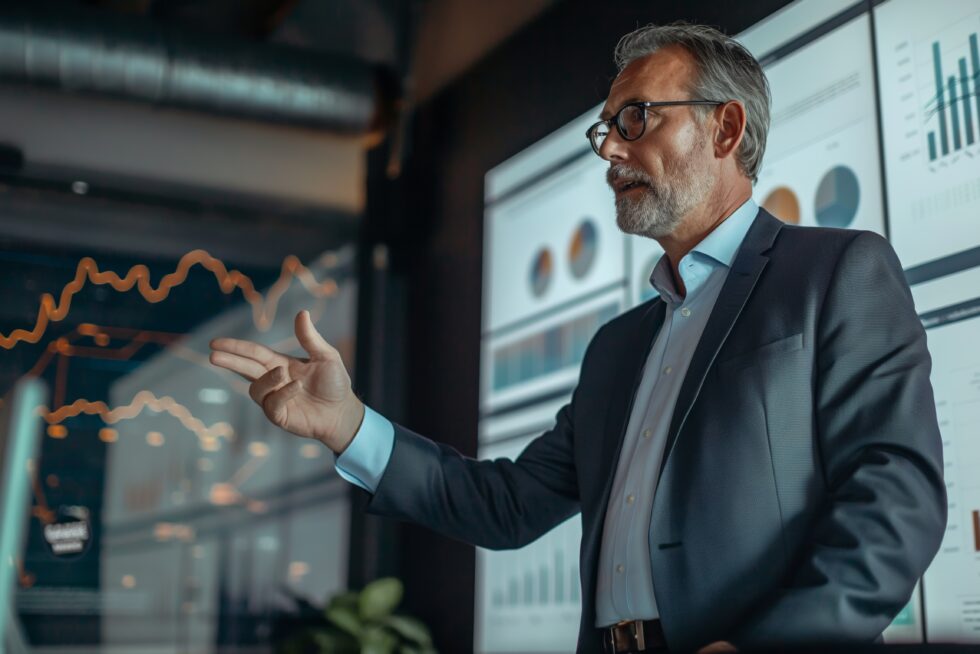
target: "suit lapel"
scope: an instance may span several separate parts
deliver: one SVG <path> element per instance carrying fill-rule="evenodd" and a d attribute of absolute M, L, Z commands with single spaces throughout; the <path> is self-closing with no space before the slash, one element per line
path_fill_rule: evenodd
<path fill-rule="evenodd" d="M 761 254 L 770 248 L 783 223 L 761 209 L 748 232 L 737 254 L 692 357 L 675 405 L 661 466 L 662 473 L 672 448 L 702 387 L 705 377 L 754 288 L 769 259 Z"/>

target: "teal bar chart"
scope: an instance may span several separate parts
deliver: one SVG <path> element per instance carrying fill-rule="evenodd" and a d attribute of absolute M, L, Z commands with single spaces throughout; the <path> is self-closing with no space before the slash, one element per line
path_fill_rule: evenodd
<path fill-rule="evenodd" d="M 969 34 L 969 62 L 967 56 L 959 57 L 952 66 L 954 75 L 945 75 L 941 41 L 933 41 L 931 49 L 933 71 L 935 79 L 935 96 L 930 100 L 927 113 L 928 119 L 935 117 L 935 128 L 926 133 L 929 161 L 934 162 L 949 155 L 954 154 L 975 143 L 980 132 L 980 82 L 980 49 L 977 32 Z"/>

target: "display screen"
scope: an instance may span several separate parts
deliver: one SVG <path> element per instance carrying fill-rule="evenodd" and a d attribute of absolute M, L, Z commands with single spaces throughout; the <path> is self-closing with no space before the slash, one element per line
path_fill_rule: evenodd
<path fill-rule="evenodd" d="M 248 382 L 208 363 L 208 342 L 217 335 L 252 339 L 290 354 L 302 354 L 293 334 L 293 315 L 308 307 L 319 329 L 351 359 L 356 295 L 352 248 L 326 252 L 320 257 L 268 257 L 272 265 L 245 265 L 195 248 L 176 258 L 123 255 L 111 250 L 56 249 L 32 244 L 7 245 L 0 241 L 0 282 L 9 311 L 0 325 L 0 383 L 35 375 L 50 388 L 49 399 L 30 408 L 43 424 L 43 441 L 24 510 L 27 544 L 18 552 L 15 608 L 26 642 L 35 647 L 97 642 L 108 647 L 201 650 L 215 643 L 268 643 L 273 622 L 298 597 L 320 603 L 345 586 L 349 513 L 346 484 L 335 475 L 327 449 L 273 427 L 248 395 Z M 138 204 L 133 215 L 151 210 Z"/>
<path fill-rule="evenodd" d="M 477 651 L 517 652 L 567 652 L 575 650 L 581 606 L 579 575 L 579 548 L 582 532 L 580 521 L 577 516 L 566 521 L 528 546 L 515 550 L 493 551 L 482 549 L 477 550 L 477 584 L 481 590 L 476 603 L 477 617 L 475 635 Z M 516 458 L 528 443 L 543 430 L 535 425 L 546 425 L 554 419 L 554 413 L 568 398 L 560 398 L 524 412 L 518 419 L 526 433 L 512 433 L 506 419 L 491 425 L 478 452 L 481 458 Z"/>

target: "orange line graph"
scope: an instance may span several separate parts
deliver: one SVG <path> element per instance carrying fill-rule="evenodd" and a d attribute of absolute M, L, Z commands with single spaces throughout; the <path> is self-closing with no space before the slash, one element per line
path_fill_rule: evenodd
<path fill-rule="evenodd" d="M 73 297 L 83 289 L 87 283 L 112 286 L 116 291 L 127 292 L 135 287 L 149 303 L 158 303 L 166 299 L 173 288 L 184 283 L 192 267 L 199 265 L 213 274 L 222 292 L 228 295 L 238 288 L 252 307 L 253 322 L 259 330 L 267 330 L 274 320 L 280 300 L 294 277 L 315 297 L 326 297 L 337 292 L 337 283 L 331 277 L 318 282 L 312 272 L 293 255 L 287 256 L 283 261 L 279 277 L 264 296 L 255 288 L 251 278 L 237 270 L 228 270 L 223 262 L 202 249 L 187 252 L 178 262 L 175 271 L 164 276 L 156 288 L 152 287 L 149 269 L 144 264 L 134 265 L 122 278 L 115 271 L 101 271 L 93 258 L 85 257 L 79 261 L 74 279 L 63 288 L 58 301 L 49 293 L 42 294 L 36 322 L 32 329 L 17 329 L 5 336 L 0 333 L 0 347 L 11 349 L 19 342 L 38 343 L 50 323 L 62 321 L 68 315 Z"/>
<path fill-rule="evenodd" d="M 228 423 L 223 421 L 207 426 L 190 412 L 188 408 L 169 396 L 158 397 L 149 391 L 144 390 L 137 393 L 129 404 L 110 409 L 104 401 L 90 401 L 82 398 L 53 410 L 46 407 L 38 407 L 38 413 L 50 425 L 60 424 L 67 419 L 81 414 L 92 415 L 99 415 L 106 424 L 113 424 L 121 420 L 134 418 L 147 409 L 160 413 L 165 412 L 176 418 L 187 429 L 195 434 L 206 449 L 216 446 L 219 438 L 231 439 L 234 435 L 234 428 Z"/>
<path fill-rule="evenodd" d="M 58 356 L 58 372 L 53 407 L 39 407 L 38 412 L 50 425 L 55 425 L 80 414 L 99 415 L 109 424 L 137 416 L 147 407 L 158 412 L 169 412 L 197 436 L 206 448 L 216 447 L 218 437 L 232 438 L 234 434 L 233 426 L 223 421 L 208 427 L 191 413 L 189 409 L 168 396 L 158 397 L 146 390 L 139 392 L 128 406 L 111 409 L 104 402 L 79 399 L 68 405 L 64 405 L 65 381 L 68 359 L 72 357 L 84 357 L 121 360 L 127 360 L 148 343 L 164 345 L 175 355 L 195 365 L 220 373 L 224 371 L 211 365 L 206 356 L 184 345 L 180 341 L 184 334 L 82 323 L 69 333 L 50 343 L 27 374 L 39 377 Z M 74 345 L 75 341 L 86 336 L 107 345 L 110 338 L 128 340 L 127 345 L 114 349 Z M 248 384 L 228 372 L 229 384 L 233 390 L 244 395 L 248 395 Z M 314 312 L 319 315 L 324 307 L 318 301 Z M 273 346 L 286 345 L 294 336 Z"/>

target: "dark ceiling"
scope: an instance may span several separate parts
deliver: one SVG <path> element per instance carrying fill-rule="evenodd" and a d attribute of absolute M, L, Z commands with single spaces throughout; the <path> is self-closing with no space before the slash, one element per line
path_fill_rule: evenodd
<path fill-rule="evenodd" d="M 386 67 L 401 79 L 411 101 L 424 101 L 487 53 L 553 4 L 557 0 L 530 0 L 490 3 L 474 0 L 46 0 L 140 17 L 159 24 L 175 25 L 195 31 L 349 56 Z"/>

